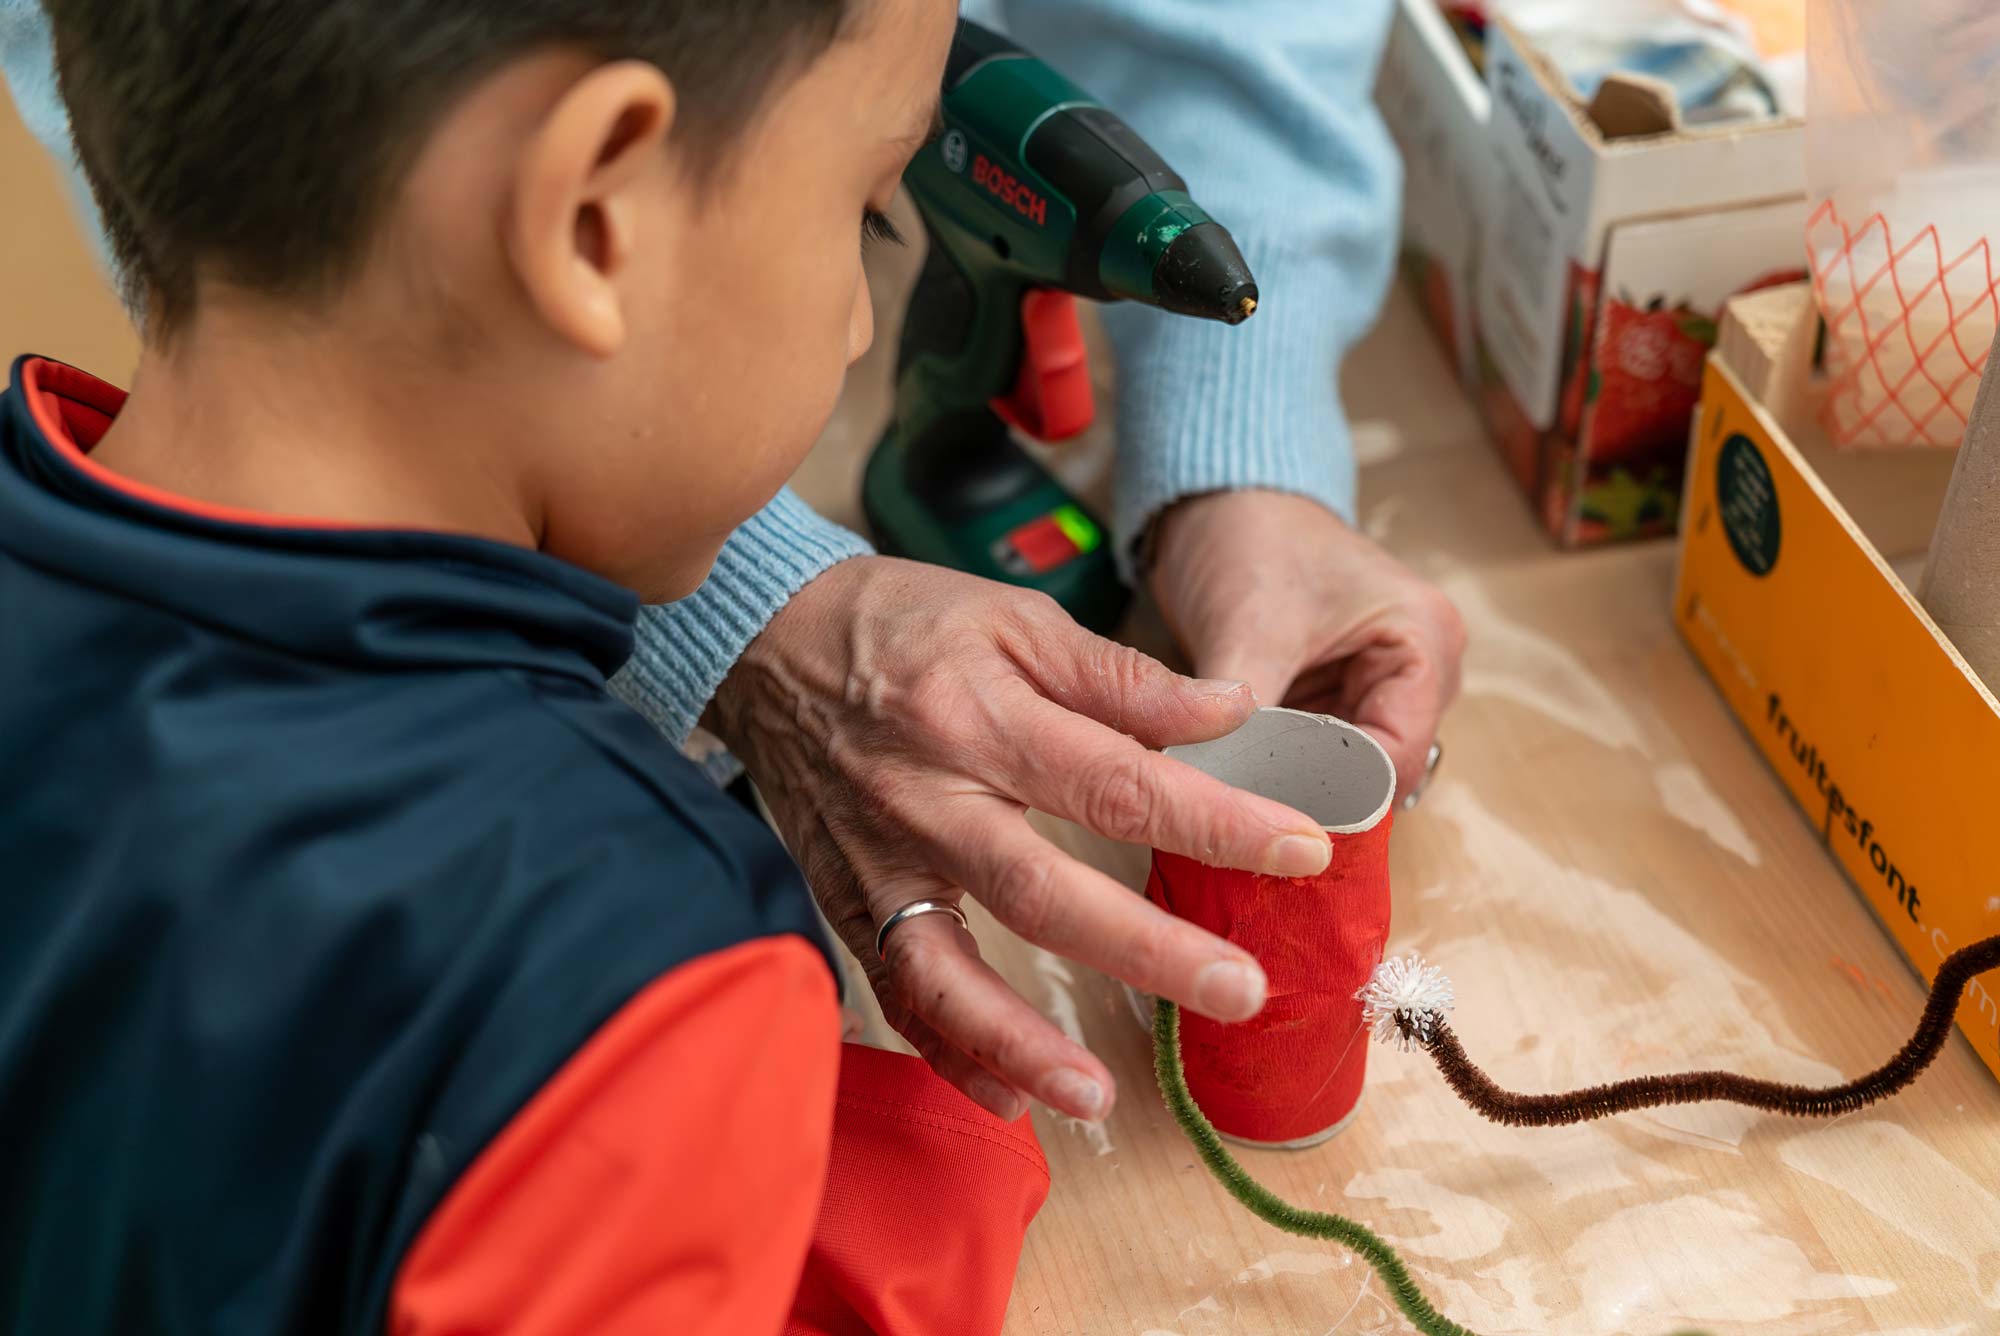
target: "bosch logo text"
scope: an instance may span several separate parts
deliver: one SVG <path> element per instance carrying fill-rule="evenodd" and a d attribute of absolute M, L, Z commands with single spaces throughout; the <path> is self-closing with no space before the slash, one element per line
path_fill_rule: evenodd
<path fill-rule="evenodd" d="M 1039 226 L 1046 226 L 1047 202 L 1045 198 L 994 163 L 983 154 L 975 155 L 973 173 L 975 181 L 996 197 Z"/>

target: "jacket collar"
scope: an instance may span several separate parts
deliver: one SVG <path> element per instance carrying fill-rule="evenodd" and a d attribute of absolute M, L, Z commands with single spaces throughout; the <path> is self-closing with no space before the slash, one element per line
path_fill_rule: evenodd
<path fill-rule="evenodd" d="M 27 356 L 14 363 L 9 390 L 0 399 L 0 550 L 23 562 L 282 650 L 318 659 L 384 667 L 509 666 L 574 675 L 600 684 L 629 658 L 638 600 L 631 592 L 553 557 L 485 539 L 420 531 L 371 529 L 208 506 L 119 477 L 88 457 L 124 403 L 125 393 L 62 363 Z M 32 626 L 8 632 L 33 636 Z"/>

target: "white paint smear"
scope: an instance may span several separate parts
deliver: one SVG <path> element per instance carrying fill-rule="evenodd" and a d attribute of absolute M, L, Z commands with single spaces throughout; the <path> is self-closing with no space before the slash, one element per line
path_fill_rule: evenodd
<path fill-rule="evenodd" d="M 1833 1188 L 1949 1265 L 1964 1268 L 1982 1305 L 2000 1311 L 2000 1198 L 1901 1125 L 1881 1120 L 1843 1122 L 1788 1138 L 1779 1148 L 1779 1158 L 1788 1166 Z M 1968 1254 L 1962 1240 L 1985 1239 Z"/>
<path fill-rule="evenodd" d="M 1368 509 L 1363 519 L 1363 532 L 1372 540 L 1379 544 L 1387 544 L 1393 527 L 1405 508 L 1405 498 L 1391 495 Z"/>
<path fill-rule="evenodd" d="M 1658 766 L 1654 772 L 1655 785 L 1664 807 L 1676 820 L 1705 835 L 1714 843 L 1753 867 L 1761 866 L 1761 854 L 1736 815 L 1693 765 L 1685 762 Z"/>
<path fill-rule="evenodd" d="M 1403 452 L 1404 442 L 1401 430 L 1394 422 L 1382 419 L 1353 422 L 1350 429 L 1354 462 L 1359 467 L 1365 467 L 1394 459 Z"/>
<path fill-rule="evenodd" d="M 1565 1148 L 1551 1186 L 1555 1201 L 1565 1204 L 1600 1194 L 1620 1192 L 1638 1186 L 1635 1171 L 1642 1173 L 1653 1166 L 1636 1156 L 1600 1128 L 1584 1126 L 1574 1130 L 1584 1133 L 1576 1139 L 1581 1145 Z M 1657 1172 L 1648 1178 L 1686 1179 L 1686 1174 Z"/>
<path fill-rule="evenodd" d="M 1330 1272 L 1350 1269 L 1356 1262 L 1354 1255 L 1343 1248 L 1331 1246 L 1322 1251 L 1287 1250 L 1271 1253 L 1236 1274 L 1234 1278 L 1237 1284 L 1248 1284 L 1272 1279 L 1279 1275 L 1295 1275 L 1314 1276 Z"/>
<path fill-rule="evenodd" d="M 1035 974 L 1042 981 L 1044 994 L 1043 1012 L 1068 1038 L 1087 1047 L 1074 994 L 1074 976 L 1064 960 L 1046 951 L 1030 947 L 1030 955 Z M 1113 1153 L 1114 1147 L 1104 1124 L 1075 1118 L 1050 1109 L 1047 1113 L 1057 1124 L 1083 1136 L 1099 1157 Z"/>
<path fill-rule="evenodd" d="M 1222 1314 L 1224 1310 L 1214 1295 L 1208 1295 L 1198 1302 L 1182 1309 L 1176 1318 L 1184 1320 L 1191 1313 L 1198 1313 L 1211 1312 L 1218 1314 Z"/>
<path fill-rule="evenodd" d="M 1581 661 L 1557 641 L 1527 628 L 1501 614 L 1475 580 L 1462 576 L 1442 579 L 1441 586 L 1460 611 L 1469 635 L 1462 676 L 1464 695 L 1503 698 L 1611 747 L 1645 751 L 1639 725 L 1614 694 L 1583 666 Z"/>
<path fill-rule="evenodd" d="M 1581 1288 L 1587 1313 L 1599 1330 L 1630 1330 L 1633 1318 L 1671 1312 L 1677 1320 L 1696 1322 L 1767 1323 L 1793 1315 L 1801 1304 L 1893 1294 L 1897 1285 L 1885 1279 L 1818 1271 L 1795 1243 L 1763 1230 L 1751 1199 L 1734 1191 L 1709 1196 L 1689 1195 L 1621 1210 L 1584 1230 L 1565 1254 L 1566 1267 Z"/>
<path fill-rule="evenodd" d="M 1508 1230 L 1509 1218 L 1502 1210 L 1482 1200 L 1444 1188 L 1413 1169 L 1395 1168 L 1362 1172 L 1349 1181 L 1345 1190 L 1349 1198 L 1383 1202 L 1382 1209 L 1368 1213 L 1371 1220 L 1383 1221 L 1382 1210 L 1403 1210 L 1423 1214 L 1429 1225 L 1420 1233 L 1399 1232 L 1383 1222 L 1377 1228 L 1408 1254 L 1444 1261 L 1465 1261 L 1484 1257 L 1499 1248 Z"/>

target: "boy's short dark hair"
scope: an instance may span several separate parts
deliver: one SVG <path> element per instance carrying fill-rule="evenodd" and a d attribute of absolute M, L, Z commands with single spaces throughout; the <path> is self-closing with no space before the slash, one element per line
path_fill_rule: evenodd
<path fill-rule="evenodd" d="M 611 59 L 638 58 L 657 64 L 677 86 L 675 136 L 693 150 L 698 167 L 712 168 L 728 139 L 751 119 L 775 79 L 836 41 L 851 0 L 191 0 L 45 0 L 55 34 L 59 77 L 79 154 L 134 305 L 145 308 L 153 334 L 168 333 L 192 313 L 197 273 L 211 273 L 254 290 L 289 296 L 333 291 L 365 249 L 373 224 L 437 118 L 478 79 L 534 49 L 569 45 Z"/>

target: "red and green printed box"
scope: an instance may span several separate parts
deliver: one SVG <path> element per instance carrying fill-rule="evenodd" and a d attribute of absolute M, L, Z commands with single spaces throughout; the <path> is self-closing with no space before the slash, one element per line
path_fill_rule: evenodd
<path fill-rule="evenodd" d="M 1729 297 L 1803 274 L 1804 164 L 1801 122 L 1781 120 L 1685 129 L 1662 86 L 1612 78 L 1586 108 L 1559 72 L 1505 21 L 1486 28 L 1483 63 L 1489 105 L 1482 126 L 1432 105 L 1432 125 L 1447 126 L 1459 148 L 1412 163 L 1411 203 L 1435 212 L 1451 190 L 1435 165 L 1484 158 L 1481 173 L 1461 172 L 1460 193 L 1479 230 L 1471 249 L 1450 265 L 1453 282 L 1448 342 L 1463 346 L 1466 310 L 1472 335 L 1469 376 L 1500 449 L 1549 533 L 1564 548 L 1671 533 L 1677 519 L 1691 417 L 1718 314 Z M 1413 125 L 1423 79 L 1385 77 L 1382 102 L 1392 121 Z M 1404 49 L 1445 60 L 1452 49 L 1439 41 L 1409 42 L 1431 28 L 1411 8 L 1435 0 L 1403 0 Z M 1406 252 L 1430 232 L 1406 223 Z M 1474 134 L 1484 134 L 1478 155 L 1465 146 Z"/>

